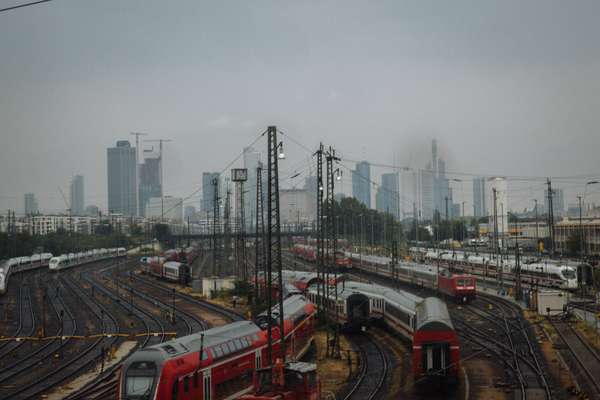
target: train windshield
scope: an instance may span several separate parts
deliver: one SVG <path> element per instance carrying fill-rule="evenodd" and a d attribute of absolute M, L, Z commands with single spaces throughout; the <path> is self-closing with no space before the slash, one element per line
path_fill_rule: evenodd
<path fill-rule="evenodd" d="M 153 396 L 151 396 L 155 378 L 157 373 L 155 364 L 150 362 L 136 362 L 131 365 L 127 371 L 125 387 L 125 399 L 136 400 L 149 399 Z"/>
<path fill-rule="evenodd" d="M 562 270 L 562 273 L 565 278 L 569 280 L 571 279 L 575 279 L 576 278 L 576 274 L 574 270 L 571 268 L 566 268 Z"/>

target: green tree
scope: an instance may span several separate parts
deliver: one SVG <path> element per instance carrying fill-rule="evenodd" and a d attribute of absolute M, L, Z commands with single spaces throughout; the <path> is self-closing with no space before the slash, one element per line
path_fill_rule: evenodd
<path fill-rule="evenodd" d="M 579 234 L 580 233 L 572 233 L 567 239 L 566 246 L 569 254 L 574 256 L 579 254 L 581 250 L 581 238 Z"/>

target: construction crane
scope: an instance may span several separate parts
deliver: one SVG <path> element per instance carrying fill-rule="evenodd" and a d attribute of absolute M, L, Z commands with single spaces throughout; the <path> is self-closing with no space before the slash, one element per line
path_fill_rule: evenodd
<path fill-rule="evenodd" d="M 163 143 L 170 142 L 173 140 L 167 139 L 157 139 L 153 140 L 144 140 L 144 142 L 159 142 L 159 167 L 160 179 L 161 201 L 161 222 L 163 221 L 164 213 L 164 201 L 163 178 Z"/>

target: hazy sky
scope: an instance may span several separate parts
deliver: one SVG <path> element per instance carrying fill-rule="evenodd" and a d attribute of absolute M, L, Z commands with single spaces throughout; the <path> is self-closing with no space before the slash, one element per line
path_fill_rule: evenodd
<path fill-rule="evenodd" d="M 469 180 L 472 174 L 499 174 L 513 176 L 600 176 L 600 78 L 600 1 L 587 1 L 309 1 L 166 1 L 59 0 L 0 14 L 0 158 L 0 208 L 22 211 L 23 193 L 34 191 L 43 210 L 65 208 L 57 187 L 68 193 L 68 182 L 74 173 L 86 176 L 86 203 L 106 207 L 106 148 L 135 131 L 147 132 L 154 138 L 169 138 L 165 155 L 165 193 L 184 197 L 199 187 L 202 171 L 220 170 L 271 123 L 312 149 L 321 141 L 335 146 L 345 158 L 424 168 L 431 138 L 437 138 L 449 170 L 468 175 L 457 175 Z M 306 170 L 308 151 L 287 140 L 285 171 Z M 542 186 L 538 181 L 515 183 L 514 207 L 526 207 Z M 566 181 L 567 202 L 584 189 L 580 181 Z M 0 0 L 0 8 L 19 3 L 12 0 Z M 464 188 L 466 201 L 471 203 L 469 182 Z M 344 191 L 350 191 L 349 173 L 344 181 Z"/>

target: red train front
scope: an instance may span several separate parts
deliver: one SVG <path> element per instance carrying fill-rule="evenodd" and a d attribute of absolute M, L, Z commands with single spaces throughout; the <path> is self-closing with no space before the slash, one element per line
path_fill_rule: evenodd
<path fill-rule="evenodd" d="M 250 321 L 236 322 L 139 350 L 124 362 L 119 381 L 118 399 L 129 400 L 213 400 L 239 397 L 252 389 L 252 378 L 254 370 L 267 364 L 267 341 L 266 332 L 263 326 L 266 316 L 255 323 Z M 284 300 L 284 314 L 286 318 L 284 326 L 288 359 L 296 359 L 306 352 L 313 340 L 315 307 L 301 295 L 296 295 Z M 273 330 L 274 347 L 273 351 L 274 357 L 282 357 L 279 341 L 279 331 L 276 326 Z"/>
<path fill-rule="evenodd" d="M 441 292 L 454 299 L 455 302 L 460 303 L 467 303 L 476 298 L 476 279 L 473 275 L 457 274 L 452 274 L 448 272 L 438 275 L 438 288 Z"/>
<path fill-rule="evenodd" d="M 417 384 L 435 381 L 454 383 L 458 382 L 459 372 L 460 349 L 459 341 L 453 326 L 445 304 L 439 299 L 431 297 L 425 299 L 417 305 L 415 327 L 413 338 L 412 364 L 414 379 Z"/>

